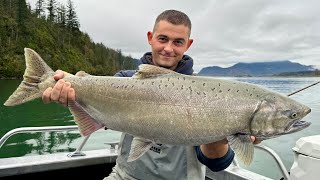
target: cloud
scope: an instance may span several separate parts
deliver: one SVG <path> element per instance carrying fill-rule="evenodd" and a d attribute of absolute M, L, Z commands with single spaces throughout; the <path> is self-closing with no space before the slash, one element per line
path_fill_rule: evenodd
<path fill-rule="evenodd" d="M 320 66 L 318 59 L 320 50 L 320 16 L 318 15 L 320 2 L 315 0 L 308 0 L 304 1 L 294 0 L 285 0 L 281 1 L 273 0 L 259 0 L 255 1 L 245 0 L 240 1 L 236 0 L 227 0 L 223 1 L 213 0 L 204 0 L 200 1 L 188 0 L 178 0 L 174 1 L 166 0 L 159 1 L 141 0 L 132 1 L 126 0 L 110 0 L 106 1 L 100 0 L 82 1 L 84 0 L 74 0 L 82 31 L 87 32 L 95 42 L 101 42 L 110 48 L 121 49 L 124 54 L 130 55 L 135 58 L 140 58 L 145 51 L 150 51 L 146 35 L 147 31 L 152 30 L 153 24 L 157 15 L 166 9 L 176 9 L 187 13 L 192 21 L 193 27 L 191 35 L 194 40 L 193 44 L 187 53 L 195 59 L 195 70 L 198 71 L 203 67 L 216 65 L 224 67 L 232 65 L 238 62 L 251 62 L 285 60 L 290 60 L 307 65 L 315 65 Z M 57 0 L 60 2 L 66 2 L 66 0 Z M 30 2 L 35 2 L 35 0 L 30 0 Z"/>

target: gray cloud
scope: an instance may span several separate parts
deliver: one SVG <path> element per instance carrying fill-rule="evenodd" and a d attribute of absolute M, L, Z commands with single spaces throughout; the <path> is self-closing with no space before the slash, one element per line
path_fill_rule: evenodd
<path fill-rule="evenodd" d="M 187 53 L 193 57 L 195 61 L 195 70 L 198 71 L 203 67 L 217 65 L 225 67 L 232 65 L 238 62 L 250 62 L 282 60 L 290 60 L 307 65 L 316 65 L 320 67 L 320 62 L 318 58 L 320 50 L 320 23 L 319 8 L 320 2 L 315 0 L 308 0 L 304 1 L 294 0 L 285 0 L 281 1 L 273 0 L 257 0 L 253 1 L 247 0 L 226 0 L 222 1 L 214 0 L 203 0 L 199 1 L 189 0 L 178 0 L 174 1 L 166 0 L 159 1 L 143 0 L 130 1 L 128 0 L 110 0 L 106 1 L 100 0 L 82 1 L 84 0 L 72 0 L 75 4 L 78 16 L 80 20 L 81 30 L 89 34 L 95 42 L 101 42 L 110 48 L 121 49 L 124 54 L 129 55 L 135 58 L 140 58 L 144 52 L 150 51 L 146 36 L 147 31 L 152 30 L 153 24 L 157 15 L 166 9 L 177 9 L 186 12 L 193 22 L 192 36 L 194 43 Z M 30 0 L 32 5 L 37 0 Z M 66 2 L 66 0 L 57 0 L 60 2 Z"/>

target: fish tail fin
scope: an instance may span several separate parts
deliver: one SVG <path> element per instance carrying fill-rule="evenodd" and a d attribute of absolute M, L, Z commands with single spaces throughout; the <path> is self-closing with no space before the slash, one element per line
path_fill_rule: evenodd
<path fill-rule="evenodd" d="M 24 52 L 26 64 L 26 68 L 23 76 L 23 80 L 19 86 L 15 91 L 8 99 L 4 104 L 6 106 L 13 106 L 25 103 L 26 102 L 33 100 L 42 96 L 42 92 L 41 91 L 50 86 L 51 82 L 44 82 L 49 80 L 51 80 L 53 85 L 55 82 L 53 78 L 52 79 L 54 72 L 34 50 L 25 47 Z M 47 86 L 44 84 L 48 84 Z"/>

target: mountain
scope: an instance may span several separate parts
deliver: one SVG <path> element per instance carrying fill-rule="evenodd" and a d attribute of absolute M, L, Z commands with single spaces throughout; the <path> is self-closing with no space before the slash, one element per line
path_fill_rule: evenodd
<path fill-rule="evenodd" d="M 284 73 L 289 72 L 310 71 L 315 70 L 312 66 L 308 66 L 297 63 L 294 63 L 288 60 L 283 60 L 285 61 L 262 62 L 246 63 L 238 63 L 232 66 L 227 68 L 223 68 L 218 66 L 206 67 L 202 69 L 201 70 L 198 74 L 199 75 L 212 76 L 266 76 Z"/>

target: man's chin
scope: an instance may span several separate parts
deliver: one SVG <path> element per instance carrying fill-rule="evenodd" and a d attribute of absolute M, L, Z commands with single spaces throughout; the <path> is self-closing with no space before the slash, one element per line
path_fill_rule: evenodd
<path fill-rule="evenodd" d="M 157 61 L 156 64 L 158 66 L 169 69 L 175 69 L 176 65 L 177 67 L 177 62 L 176 64 L 174 59 L 161 59 Z"/>
<path fill-rule="evenodd" d="M 157 65 L 160 67 L 167 68 L 167 69 L 171 69 L 175 66 L 173 65 L 170 63 L 171 64 L 167 63 L 162 63 Z"/>

